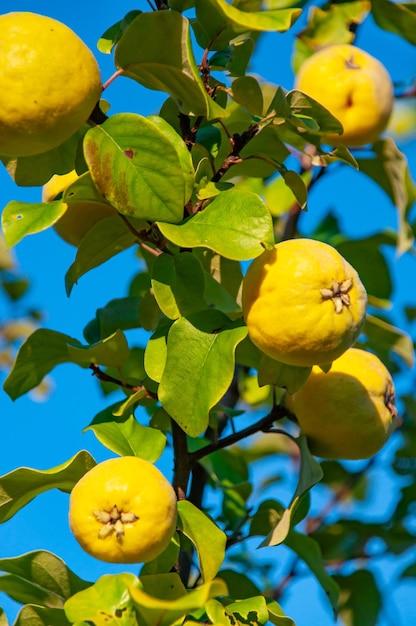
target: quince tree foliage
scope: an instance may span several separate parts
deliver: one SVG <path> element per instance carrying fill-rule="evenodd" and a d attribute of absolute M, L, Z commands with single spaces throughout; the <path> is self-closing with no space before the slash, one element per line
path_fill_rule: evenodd
<path fill-rule="evenodd" d="M 136 570 L 84 581 L 56 555 L 42 550 L 0 559 L 0 590 L 23 605 L 14 624 L 94 625 L 269 624 L 293 626 L 294 620 L 285 613 L 285 594 L 298 579 L 311 574 L 322 588 L 329 615 L 339 616 L 340 623 L 370 626 L 393 607 L 376 574 L 380 557 L 410 555 L 415 538 L 411 507 L 415 496 L 415 456 L 416 402 L 409 384 L 401 384 L 397 402 L 402 423 L 381 463 L 376 456 L 362 464 L 315 459 L 282 399 L 286 390 L 294 393 L 308 378 L 311 368 L 289 366 L 267 359 L 249 339 L 241 308 L 241 285 L 247 263 L 281 240 L 302 235 L 302 216 L 326 175 L 338 176 L 340 193 L 349 194 L 342 175 L 350 168 L 373 181 L 388 198 L 397 214 L 397 229 L 386 229 L 368 199 L 362 211 L 373 211 L 373 234 L 360 238 L 349 238 L 331 208 L 332 198 L 324 197 L 328 211 L 311 236 L 332 245 L 357 269 L 369 296 L 368 316 L 357 346 L 375 352 L 395 376 L 405 379 L 414 359 L 410 329 L 416 314 L 415 300 L 397 304 L 394 291 L 396 265 L 390 259 L 414 252 L 415 223 L 412 214 L 416 191 L 406 156 L 387 133 L 366 148 L 330 147 L 321 140 L 326 134 L 343 132 L 340 122 L 320 103 L 288 85 L 272 84 L 266 63 L 261 76 L 250 69 L 265 33 L 274 37 L 277 52 L 282 34 L 292 37 L 292 59 L 277 56 L 273 63 L 299 65 L 318 48 L 334 43 L 352 43 L 370 19 L 382 33 L 392 33 L 415 46 L 416 16 L 413 5 L 382 0 L 313 4 L 298 0 L 151 0 L 139 10 L 133 9 L 100 36 L 99 53 L 112 55 L 116 71 L 106 84 L 123 85 L 120 76 L 166 94 L 158 114 L 111 113 L 111 104 L 102 100 L 85 126 L 58 148 L 34 157 L 1 157 L 17 188 L 42 186 L 54 175 L 76 170 L 80 178 L 51 203 L 11 201 L 3 209 L 0 266 L 2 299 L 9 302 L 10 315 L 0 323 L 0 366 L 7 372 L 3 389 L 14 401 L 24 394 L 45 391 L 46 377 L 62 362 L 85 370 L 103 390 L 103 409 L 86 424 L 111 455 L 135 455 L 153 463 L 164 457 L 170 460 L 178 506 L 178 526 L 170 545 L 160 556 Z M 61 329 L 42 328 L 42 315 L 24 302 L 29 279 L 20 275 L 10 249 L 26 237 L 52 227 L 74 202 L 96 200 L 98 194 L 115 212 L 99 221 L 84 236 L 62 283 L 69 297 L 83 276 L 122 252 L 134 247 L 137 271 L 128 291 L 110 301 L 98 301 L 96 314 L 74 338 Z M 0 478 L 0 521 L 13 524 L 12 517 L 39 494 L 55 488 L 67 493 L 96 462 L 88 450 L 74 451 L 73 457 L 50 469 L 18 468 Z M 355 506 L 365 507 L 383 482 L 372 483 L 376 471 L 395 479 L 396 502 L 388 518 L 374 521 L 356 516 Z M 408 558 L 390 585 L 416 576 L 415 562 Z M 410 97 L 412 88 L 397 89 L 396 98 Z M 304 614 L 309 615 L 306 600 L 299 598 Z M 269 558 L 258 559 L 265 546 Z M 382 548 L 373 550 L 374 537 Z"/>

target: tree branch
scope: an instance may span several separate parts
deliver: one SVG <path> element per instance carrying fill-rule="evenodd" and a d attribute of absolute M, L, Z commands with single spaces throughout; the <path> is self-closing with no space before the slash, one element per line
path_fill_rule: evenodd
<path fill-rule="evenodd" d="M 143 386 L 138 386 L 127 383 L 108 374 L 102 371 L 98 365 L 92 363 L 88 366 L 92 371 L 95 377 L 102 382 L 108 382 L 116 385 L 122 388 L 130 390 L 136 393 L 140 391 L 145 391 L 147 398 L 157 399 L 157 395 L 153 393 L 148 390 Z"/>
<path fill-rule="evenodd" d="M 187 444 L 187 435 L 171 417 L 172 436 L 174 457 L 174 469 L 173 486 L 177 496 L 178 500 L 184 500 L 186 497 L 191 469 L 190 460 Z"/>
<path fill-rule="evenodd" d="M 288 416 L 288 410 L 280 405 L 275 405 L 267 415 L 252 425 L 238 432 L 232 434 L 206 446 L 190 454 L 189 458 L 191 466 L 198 462 L 202 458 L 216 451 L 234 444 L 258 432 L 267 432 L 274 422 Z"/>

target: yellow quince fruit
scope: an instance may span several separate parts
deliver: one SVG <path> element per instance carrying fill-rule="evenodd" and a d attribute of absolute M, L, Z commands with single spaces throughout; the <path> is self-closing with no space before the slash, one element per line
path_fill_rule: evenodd
<path fill-rule="evenodd" d="M 355 269 L 331 245 L 304 237 L 281 242 L 264 252 L 251 263 L 243 280 L 242 301 L 243 314 L 250 338 L 256 346 L 271 358 L 286 364 L 305 367 L 317 364 L 327 364 L 337 358 L 354 343 L 360 333 L 365 319 L 367 300 L 366 291 Z"/>
<path fill-rule="evenodd" d="M 107 204 L 103 197 L 102 201 L 81 199 L 68 202 L 66 211 L 53 226 L 58 235 L 65 241 L 70 244 L 77 247 L 80 245 L 82 239 L 93 226 L 100 221 L 108 217 L 116 215 L 116 211 L 111 205 Z M 50 202 L 56 199 L 73 183 L 79 179 L 79 176 L 74 169 L 68 173 L 63 175 L 55 175 L 42 187 L 42 202 Z"/>
<path fill-rule="evenodd" d="M 79 37 L 67 26 L 49 17 L 28 12 L 12 12 L 0 15 L 0 154 L 14 157 L 36 155 L 57 147 L 71 136 L 86 122 L 100 98 L 102 90 L 100 71 L 94 55 Z"/>
<path fill-rule="evenodd" d="M 374 142 L 386 128 L 393 108 L 394 100 L 393 85 L 389 74 L 381 62 L 366 52 L 352 45 L 346 44 L 334 44 L 326 47 L 313 54 L 302 64 L 296 78 L 296 88 L 316 100 L 326 108 L 341 122 L 344 131 L 341 135 L 331 134 L 324 137 L 325 142 L 333 145 L 344 144 L 348 146 L 360 146 Z"/>
<path fill-rule="evenodd" d="M 357 348 L 351 348 L 333 362 L 330 370 L 326 373 L 318 366 L 314 366 L 310 376 L 301 388 L 293 394 L 285 396 L 285 404 L 296 417 L 302 433 L 307 436 L 310 450 L 314 454 L 325 459 L 364 459 L 373 456 L 385 445 L 396 424 L 395 390 L 391 375 L 378 357 L 371 353 Z"/>
<path fill-rule="evenodd" d="M 154 559 L 166 549 L 176 529 L 177 511 L 176 495 L 171 485 L 159 470 L 152 463 L 137 457 L 126 456 L 107 460 L 96 465 L 83 476 L 73 488 L 70 496 L 69 521 L 71 531 L 83 549 L 89 554 L 103 561 L 115 563 L 132 563 L 147 562 Z"/>

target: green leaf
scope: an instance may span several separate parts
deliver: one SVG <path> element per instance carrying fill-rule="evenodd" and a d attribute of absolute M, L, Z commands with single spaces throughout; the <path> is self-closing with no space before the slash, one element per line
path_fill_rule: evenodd
<path fill-rule="evenodd" d="M 168 93 L 176 103 L 182 113 L 188 115 L 208 117 L 210 119 L 223 116 L 225 112 L 207 94 L 194 59 L 190 39 L 189 22 L 185 17 L 174 11 L 157 11 L 142 14 L 135 18 L 126 30 L 116 48 L 115 55 L 115 62 L 118 69 L 123 69 L 123 75 L 135 80 L 147 88 Z"/>
<path fill-rule="evenodd" d="M 407 578 L 416 578 L 416 563 L 414 562 L 409 565 L 402 571 L 400 575 L 400 579 Z"/>
<path fill-rule="evenodd" d="M 294 621 L 289 617 L 285 615 L 283 610 L 277 602 L 269 598 L 266 598 L 267 606 L 269 613 L 269 621 L 277 626 L 296 626 Z"/>
<path fill-rule="evenodd" d="M 192 590 L 187 592 L 176 573 L 163 574 L 144 576 L 140 578 L 140 587 L 128 586 L 139 617 L 139 621 L 147 626 L 171 626 L 175 624 L 181 624 L 185 615 L 205 606 L 206 602 L 213 597 L 227 594 L 226 585 L 220 580 L 214 580 L 199 586 Z"/>
<path fill-rule="evenodd" d="M 199 44 L 204 48 L 208 48 L 212 50 L 220 50 L 226 47 L 230 41 L 243 34 L 253 31 L 261 31 L 284 32 L 288 30 L 300 15 L 302 11 L 298 8 L 280 9 L 265 11 L 243 11 L 220 0 L 195 0 L 197 22 L 193 24 Z"/>
<path fill-rule="evenodd" d="M 170 319 L 176 319 L 207 308 L 207 304 L 204 298 L 205 284 L 204 272 L 201 263 L 192 253 L 184 252 L 177 255 L 160 254 L 154 261 L 152 271 L 152 286 L 155 298 L 162 312 Z"/>
<path fill-rule="evenodd" d="M 225 581 L 227 585 L 230 597 L 237 599 L 249 598 L 260 594 L 260 590 L 249 577 L 239 572 L 229 569 L 219 570 L 218 577 Z"/>
<path fill-rule="evenodd" d="M 285 389 L 290 393 L 294 393 L 305 383 L 311 372 L 312 367 L 304 367 L 294 366 L 282 363 L 264 354 L 263 353 L 258 370 L 258 378 L 259 386 L 264 386 L 270 384 Z"/>
<path fill-rule="evenodd" d="M 221 566 L 225 557 L 226 535 L 208 516 L 190 502 L 186 500 L 178 501 L 178 514 L 180 522 L 180 531 L 191 541 L 195 547 L 198 555 L 199 565 L 204 582 L 209 582 L 214 578 Z"/>
<path fill-rule="evenodd" d="M 87 326 L 87 330 L 84 329 L 84 335 L 89 343 L 93 343 L 110 335 L 119 329 L 126 330 L 140 327 L 139 316 L 139 308 L 142 301 L 141 297 L 126 297 L 111 300 L 105 307 L 98 308 L 96 312 L 96 317 Z"/>
<path fill-rule="evenodd" d="M 92 269 L 100 265 L 117 254 L 127 249 L 137 242 L 137 238 L 131 231 L 123 220 L 118 216 L 102 219 L 89 230 L 82 240 L 76 254 L 75 261 L 70 267 L 65 277 L 65 284 L 67 295 L 70 296 L 73 286 L 77 283 L 78 279 Z M 130 219 L 129 220 L 136 229 L 140 224 L 143 226 L 145 222 Z"/>
<path fill-rule="evenodd" d="M 231 97 L 242 106 L 246 108 L 248 112 L 255 116 L 262 116 L 264 107 L 262 91 L 258 81 L 253 76 L 244 76 L 233 81 L 231 88 Z"/>
<path fill-rule="evenodd" d="M 2 228 L 6 243 L 9 248 L 13 247 L 26 236 L 46 230 L 60 218 L 65 212 L 67 206 L 64 202 L 60 201 L 48 203 L 27 203 L 13 200 L 6 205 L 2 214 Z"/>
<path fill-rule="evenodd" d="M 343 129 L 342 124 L 324 107 L 318 102 L 309 96 L 297 90 L 291 90 L 285 96 L 290 107 L 291 113 L 298 121 L 302 125 L 308 123 L 306 127 L 323 133 L 342 133 Z"/>
<path fill-rule="evenodd" d="M 0 156 L 0 160 L 2 161 L 11 177 L 18 186 L 29 187 L 44 185 L 55 174 L 63 175 L 67 173 L 73 169 L 80 143 L 89 127 L 86 123 L 80 130 L 58 147 L 44 153 L 25 157 L 12 157 Z"/>
<path fill-rule="evenodd" d="M 182 219 L 184 205 L 187 201 L 189 170 L 184 175 L 176 147 L 178 142 L 173 145 L 165 130 L 149 119 L 133 113 L 126 113 L 115 115 L 100 125 L 89 130 L 84 139 L 84 153 L 93 181 L 103 197 L 123 215 L 153 222 L 157 220 L 176 223 Z"/>
<path fill-rule="evenodd" d="M 296 515 L 297 510 L 303 499 L 309 492 L 323 477 L 323 472 L 319 463 L 311 454 L 307 446 L 307 442 L 305 436 L 299 436 L 296 440 L 300 450 L 300 467 L 297 487 L 288 508 L 284 512 L 274 527 L 265 539 L 260 545 L 260 547 L 275 545 L 284 542 L 290 531 L 292 523 Z"/>
<path fill-rule="evenodd" d="M 22 467 L 0 477 L 0 523 L 5 522 L 13 516 L 23 507 L 39 494 L 54 488 L 69 492 L 82 476 L 95 465 L 95 461 L 87 451 L 81 451 L 65 463 L 48 470 L 38 470 Z"/>
<path fill-rule="evenodd" d="M 180 550 L 180 543 L 177 531 L 172 538 L 168 546 L 161 554 L 151 561 L 149 561 L 143 565 L 140 574 L 141 576 L 148 575 L 165 573 L 169 573 L 178 561 Z"/>
<path fill-rule="evenodd" d="M 312 169 L 302 172 L 301 178 L 303 185 L 299 188 L 299 192 L 295 187 L 295 183 L 297 186 L 297 180 L 288 180 L 287 177 L 279 176 L 275 177 L 269 184 L 265 185 L 261 194 L 264 198 L 267 206 L 272 216 L 277 217 L 287 212 L 295 203 L 300 193 L 305 193 L 312 177 Z M 306 202 L 306 194 L 304 198 Z M 292 191 L 292 185 L 294 188 Z"/>
<path fill-rule="evenodd" d="M 45 551 L 34 551 L 17 557 L 0 559 L 0 570 L 8 574 L 0 577 L 0 590 L 17 602 L 24 604 L 34 604 L 52 607 L 61 607 L 66 599 L 75 593 L 88 587 L 91 583 L 84 581 L 71 571 L 62 560 L 52 553 Z"/>
<path fill-rule="evenodd" d="M 103 575 L 96 583 L 85 590 L 79 592 L 68 599 L 64 607 L 66 615 L 70 622 L 85 622 L 92 623 L 96 626 L 138 626 L 136 614 L 129 590 L 139 583 L 133 574 L 125 573 L 112 575 Z"/>
<path fill-rule="evenodd" d="M 98 440 L 109 449 L 121 456 L 136 456 L 153 463 L 159 459 L 166 445 L 166 437 L 160 430 L 144 426 L 137 421 L 132 412 L 120 416 L 114 415 L 114 411 L 119 407 L 119 402 L 103 410 L 96 415 L 90 425 L 85 428 L 83 432 L 90 430 L 93 431 Z"/>
<path fill-rule="evenodd" d="M 311 571 L 315 576 L 322 587 L 332 607 L 335 616 L 337 612 L 340 588 L 335 579 L 326 572 L 319 544 L 312 538 L 297 532 L 292 529 L 286 538 L 284 543 L 296 553 L 308 566 Z M 366 622 L 357 622 L 357 624 L 363 624 Z"/>
<path fill-rule="evenodd" d="M 66 617 L 64 610 L 60 608 L 53 608 L 34 605 L 29 604 L 23 607 L 17 616 L 13 626 L 49 626 L 53 623 L 53 626 L 71 626 Z"/>
<path fill-rule="evenodd" d="M 121 38 L 126 29 L 133 19 L 143 12 L 139 10 L 132 10 L 127 13 L 122 20 L 119 21 L 106 30 L 97 42 L 97 47 L 100 52 L 110 54 L 115 46 Z"/>
<path fill-rule="evenodd" d="M 180 135 L 176 132 L 175 128 L 160 116 L 158 115 L 151 115 L 146 118 L 152 123 L 164 134 L 176 151 L 178 156 L 183 176 L 184 176 L 185 194 L 185 200 L 184 205 L 190 198 L 193 190 L 195 179 L 195 175 L 191 153 L 185 142 Z"/>
<path fill-rule="evenodd" d="M 166 362 L 167 354 L 167 339 L 169 330 L 172 324 L 169 320 L 168 324 L 164 319 L 150 338 L 145 349 L 144 362 L 145 371 L 151 379 L 158 383 L 161 381 Z"/>
<path fill-rule="evenodd" d="M 227 611 L 233 614 L 237 621 L 243 625 L 248 623 L 252 623 L 261 625 L 267 623 L 269 616 L 265 597 L 261 595 L 240 600 L 227 605 Z"/>
<path fill-rule="evenodd" d="M 372 0 L 371 4 L 372 10 L 372 14 L 377 25 L 383 29 L 392 32 L 405 39 L 412 44 L 416 45 L 416 7 L 411 3 L 396 3 L 385 0 Z"/>
<path fill-rule="evenodd" d="M 251 517 L 249 533 L 250 536 L 265 536 L 269 534 L 271 530 L 275 527 L 282 517 L 285 510 L 282 504 L 276 500 L 268 499 L 260 503 L 257 510 Z"/>
<path fill-rule="evenodd" d="M 365 239 L 359 240 L 346 239 L 334 245 L 340 253 L 357 271 L 368 293 L 369 294 L 381 300 L 388 300 L 391 298 L 393 286 L 390 274 L 390 270 L 383 254 L 380 249 L 380 244 L 385 242 L 377 235 Z"/>
<path fill-rule="evenodd" d="M 76 363 L 87 368 L 92 363 L 96 363 L 106 367 L 120 368 L 124 362 L 129 358 L 129 347 L 125 335 L 121 330 L 117 330 L 116 332 L 102 340 L 94 344 L 85 346 L 81 345 L 77 341 L 77 345 L 72 345 L 70 341 L 68 344 L 68 353 L 72 362 Z"/>
<path fill-rule="evenodd" d="M 414 346 L 411 338 L 407 333 L 376 316 L 367 314 L 363 332 L 367 337 L 370 346 L 374 348 L 376 352 L 381 349 L 391 351 L 402 359 L 408 367 L 412 367 L 414 362 Z"/>
<path fill-rule="evenodd" d="M 383 604 L 382 596 L 372 573 L 364 569 L 353 572 L 350 576 L 335 575 L 335 579 L 341 588 L 340 599 L 339 613 L 346 626 L 376 626 L 379 622 L 379 617 Z"/>
<path fill-rule="evenodd" d="M 47 329 L 38 329 L 25 340 L 18 351 L 14 364 L 10 372 L 3 385 L 4 389 L 13 401 L 38 385 L 49 372 L 56 366 L 62 363 L 72 362 L 72 360 L 68 352 L 68 342 L 77 343 L 77 340 L 61 333 Z"/>
<path fill-rule="evenodd" d="M 163 235 L 177 245 L 185 248 L 202 247 L 207 247 L 230 259 L 239 260 L 248 260 L 260 255 L 265 249 L 274 246 L 274 241 L 271 217 L 266 207 L 258 195 L 251 192 L 244 192 L 237 189 L 233 189 L 221 193 L 203 210 L 179 225 L 167 224 L 159 221 L 158 225 Z"/>
<path fill-rule="evenodd" d="M 369 9 L 369 4 L 364 0 L 357 0 L 333 5 L 324 5 L 324 8 L 311 6 L 308 16 L 308 26 L 298 34 L 292 59 L 292 63 L 296 73 L 305 59 L 319 49 L 332 44 L 351 44 L 354 40 L 355 35 L 353 27 L 361 23 L 367 17 Z"/>
<path fill-rule="evenodd" d="M 400 253 L 406 252 L 412 246 L 414 239 L 413 233 L 407 221 L 408 214 L 416 199 L 416 188 L 409 172 L 407 158 L 397 147 L 392 139 L 388 137 L 373 144 L 374 157 L 358 159 L 359 169 L 376 183 L 389 197 L 397 209 L 398 213 L 398 242 L 397 246 Z"/>
<path fill-rule="evenodd" d="M 247 335 L 247 329 L 241 319 L 234 322 L 219 311 L 204 311 L 185 318 L 183 317 L 174 322 L 169 331 L 167 346 L 167 358 L 159 388 L 159 399 L 164 408 L 189 436 L 196 437 L 206 430 L 209 420 L 209 411 L 222 397 L 231 383 L 234 371 L 234 353 L 236 346 Z"/>

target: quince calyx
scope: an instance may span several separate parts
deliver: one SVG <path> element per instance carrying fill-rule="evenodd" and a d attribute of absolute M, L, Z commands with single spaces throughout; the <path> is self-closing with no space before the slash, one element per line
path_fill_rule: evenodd
<path fill-rule="evenodd" d="M 332 288 L 324 288 L 320 290 L 323 300 L 327 300 L 331 299 L 334 305 L 336 315 L 342 312 L 344 306 L 350 306 L 351 301 L 348 292 L 351 288 L 353 283 L 352 278 L 350 278 L 338 283 L 335 279 L 332 282 Z"/>
<path fill-rule="evenodd" d="M 96 519 L 103 524 L 98 533 L 98 538 L 103 539 L 109 536 L 114 532 L 116 533 L 116 537 L 119 538 L 124 535 L 124 523 L 132 523 L 140 519 L 133 512 L 123 512 L 119 511 L 117 505 L 114 505 L 111 511 L 101 510 L 94 510 L 93 514 Z"/>

